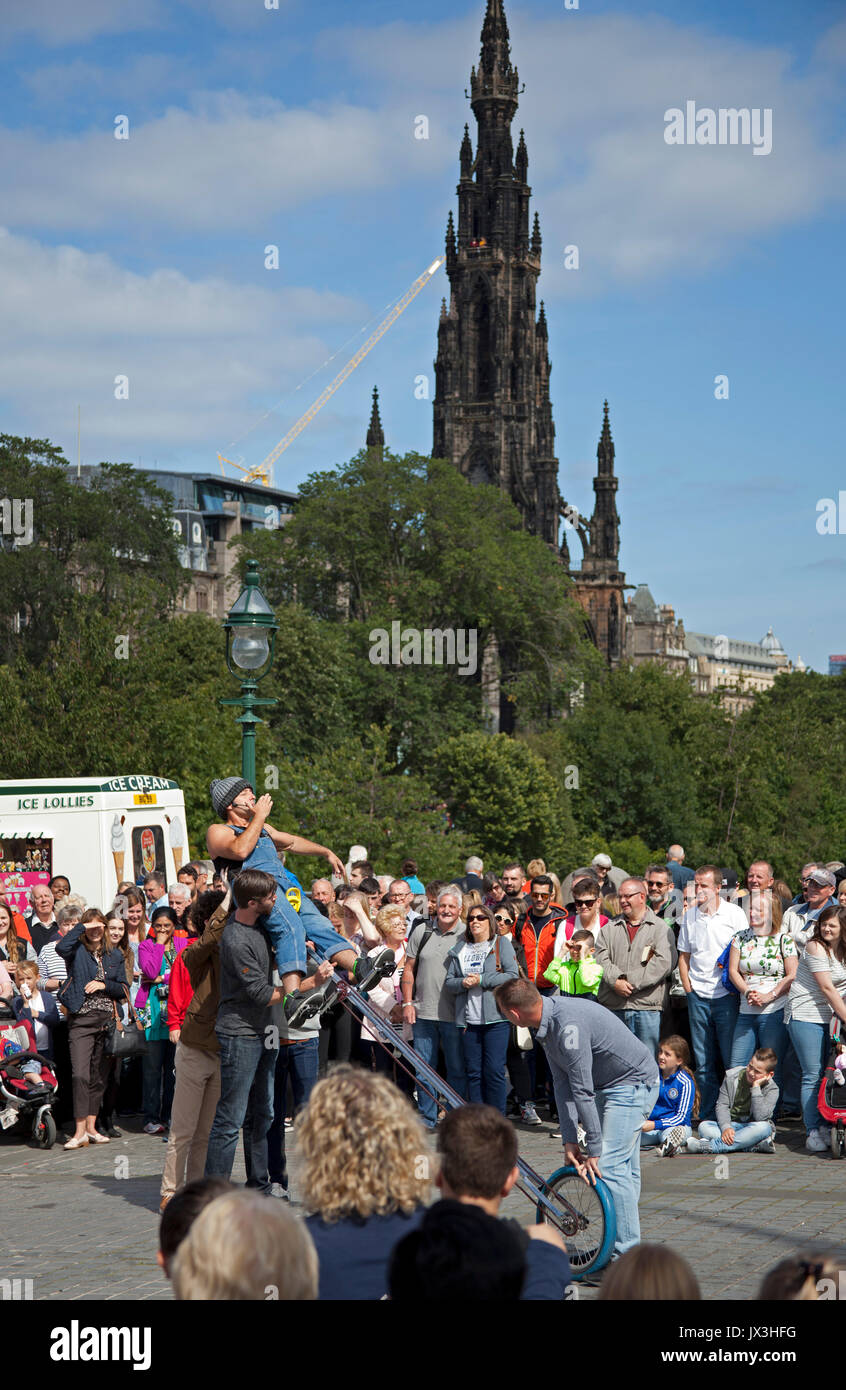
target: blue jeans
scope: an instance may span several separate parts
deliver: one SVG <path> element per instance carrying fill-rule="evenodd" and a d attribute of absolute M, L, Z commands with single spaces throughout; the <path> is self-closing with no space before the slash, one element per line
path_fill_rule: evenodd
<path fill-rule="evenodd" d="M 789 1034 L 801 1067 L 801 1100 L 803 1120 L 807 1131 L 820 1128 L 825 1123 L 820 1116 L 817 1104 L 819 1085 L 825 1067 L 829 1035 L 827 1025 L 792 1019 L 788 1024 Z"/>
<path fill-rule="evenodd" d="M 640 1241 L 638 1202 L 641 1188 L 640 1149 L 643 1122 L 648 1118 L 658 1098 L 659 1086 L 657 1082 L 653 1086 L 624 1084 L 616 1085 L 597 1092 L 595 1098 L 602 1129 L 602 1147 L 599 1164 L 602 1177 L 613 1196 L 617 1225 L 615 1253 L 621 1255 Z"/>
<path fill-rule="evenodd" d="M 288 1080 L 290 1076 L 293 1091 L 294 1113 L 307 1103 L 318 1078 L 319 1056 L 319 1039 L 316 1034 L 312 1040 L 280 1045 L 275 1071 L 274 1100 L 274 1118 L 268 1134 L 268 1165 L 270 1182 L 281 1184 L 287 1191 L 288 1183 L 285 1150 L 285 1124 Z"/>
<path fill-rule="evenodd" d="M 722 1131 L 718 1123 L 706 1121 L 699 1124 L 699 1138 L 710 1142 L 710 1150 L 714 1153 L 724 1153 L 749 1150 L 764 1140 L 773 1137 L 774 1127 L 770 1121 L 762 1121 L 732 1124 L 735 1134 L 734 1144 L 726 1145 L 721 1138 Z"/>
<path fill-rule="evenodd" d="M 644 1045 L 648 1047 L 653 1057 L 657 1056 L 660 1034 L 661 1010 L 634 1009 L 630 1008 L 620 1011 L 620 1017 L 629 1029 Z"/>
<path fill-rule="evenodd" d="M 755 1051 L 760 1048 L 770 1048 L 776 1053 L 775 1083 L 778 1087 L 780 1098 L 783 1093 L 783 1064 L 789 1044 L 787 1026 L 784 1021 L 783 1010 L 770 1014 L 752 1014 L 738 1013 L 731 1050 L 730 1067 L 746 1066 Z"/>
<path fill-rule="evenodd" d="M 505 1115 L 507 1092 L 505 1065 L 511 1027 L 510 1023 L 504 1021 L 488 1024 L 468 1024 L 463 1031 L 463 1047 L 466 1072 L 467 1100 L 472 1103 L 482 1103 L 492 1106 Z"/>
<path fill-rule="evenodd" d="M 147 1040 L 147 1048 L 142 1057 L 142 1101 L 145 1123 L 155 1123 L 169 1124 L 175 1084 L 175 1045 L 167 1039 Z"/>
<path fill-rule="evenodd" d="M 285 895 L 284 889 L 280 888 L 272 912 L 258 921 L 266 929 L 271 939 L 280 976 L 293 972 L 307 974 L 306 938 L 313 941 L 318 955 L 328 959 L 342 951 L 352 949 L 350 942 L 337 933 L 315 905 L 303 893 L 299 913 L 292 906 Z"/>
<path fill-rule="evenodd" d="M 438 1062 L 438 1044 L 442 1044 L 446 1061 L 447 1081 L 461 1096 L 465 1098 L 466 1079 L 465 1074 L 464 1051 L 459 1030 L 455 1023 L 418 1019 L 413 1026 L 413 1045 L 424 1061 L 436 1070 Z M 425 1125 L 429 1128 L 434 1128 L 437 1121 L 438 1101 L 429 1093 L 428 1082 L 418 1077 L 418 1106 Z"/>
<path fill-rule="evenodd" d="M 218 1032 L 221 1066 L 221 1092 L 209 1138 L 205 1176 L 231 1178 L 239 1131 L 244 1123 L 249 1105 L 252 1120 L 251 1135 L 252 1174 L 254 1185 L 265 1191 L 269 1189 L 267 1146 L 267 1134 L 273 1119 L 273 1091 L 277 1049 L 266 1048 L 264 1037 L 229 1036 Z"/>
<path fill-rule="evenodd" d="M 732 1044 L 739 1007 L 739 994 L 731 993 L 717 999 L 705 998 L 692 991 L 687 995 L 690 1030 L 696 1065 L 696 1077 L 700 1092 L 700 1116 L 707 1120 L 715 1120 L 715 1107 L 723 1074 L 730 1064 Z"/>
<path fill-rule="evenodd" d="M 668 1129 L 657 1129 L 652 1131 L 642 1132 L 640 1143 L 641 1149 L 654 1147 L 663 1142 L 669 1133 Z M 692 1132 L 691 1126 L 673 1126 L 672 1128 L 680 1132 L 683 1138 L 691 1137 Z"/>

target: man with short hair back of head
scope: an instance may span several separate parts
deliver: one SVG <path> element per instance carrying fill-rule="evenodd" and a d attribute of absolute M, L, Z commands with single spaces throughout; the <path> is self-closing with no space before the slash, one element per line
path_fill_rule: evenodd
<path fill-rule="evenodd" d="M 478 1206 L 493 1217 L 497 1216 L 501 1204 L 519 1178 L 516 1135 L 512 1124 L 492 1106 L 471 1104 L 449 1111 L 439 1127 L 437 1145 L 441 1166 L 435 1180 L 444 1198 Z M 545 1223 L 523 1229 L 515 1219 L 510 1224 L 525 1246 L 527 1271 L 521 1300 L 559 1300 L 565 1297 L 572 1276 L 564 1242 L 556 1228 Z"/>

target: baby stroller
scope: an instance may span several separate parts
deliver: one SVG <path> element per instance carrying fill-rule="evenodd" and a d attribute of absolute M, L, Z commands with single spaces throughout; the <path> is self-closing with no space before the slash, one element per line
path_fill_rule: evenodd
<path fill-rule="evenodd" d="M 18 1122 L 31 1123 L 32 1137 L 40 1148 L 49 1149 L 55 1144 L 57 1128 L 51 1109 L 59 1085 L 47 1059 L 38 1053 L 32 1024 L 27 1020 L 16 1020 L 12 1007 L 5 1001 L 0 1001 L 0 1129 L 7 1130 Z M 24 1070 L 24 1064 L 36 1061 L 40 1066 L 40 1074 Z"/>
<path fill-rule="evenodd" d="M 830 1025 L 832 1041 L 828 1062 L 820 1083 L 817 1103 L 820 1116 L 831 1126 L 830 1135 L 832 1156 L 839 1159 L 846 1157 L 846 1052 L 840 1040 L 839 1020 L 834 1016 Z"/>

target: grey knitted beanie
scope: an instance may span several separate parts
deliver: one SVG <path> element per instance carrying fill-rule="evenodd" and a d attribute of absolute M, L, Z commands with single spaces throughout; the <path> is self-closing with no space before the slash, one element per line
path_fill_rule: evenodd
<path fill-rule="evenodd" d="M 218 815 L 223 816 L 226 810 L 242 790 L 252 790 L 249 783 L 242 778 L 232 776 L 228 778 L 213 780 L 210 786 L 210 794 L 213 807 Z"/>

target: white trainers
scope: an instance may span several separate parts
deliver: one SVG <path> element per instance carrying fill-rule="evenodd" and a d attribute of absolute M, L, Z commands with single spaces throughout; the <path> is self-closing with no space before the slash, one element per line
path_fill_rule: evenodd
<path fill-rule="evenodd" d="M 149 1122 L 144 1125 L 143 1130 L 144 1133 L 150 1135 L 162 1135 L 165 1131 L 164 1126 L 157 1123 Z"/>
<path fill-rule="evenodd" d="M 829 1148 L 829 1142 L 827 1138 L 824 1138 L 820 1130 L 816 1128 L 809 1131 L 806 1140 L 805 1146 L 807 1151 L 818 1153 L 827 1152 Z"/>
<path fill-rule="evenodd" d="M 690 1135 L 686 1140 L 684 1146 L 687 1153 L 700 1153 L 709 1151 L 710 1146 L 707 1141 Z"/>
<path fill-rule="evenodd" d="M 772 1154 L 776 1152 L 773 1139 L 771 1137 L 763 1140 L 753 1147 L 751 1152 L 755 1153 Z"/>
<path fill-rule="evenodd" d="M 683 1130 L 678 1126 L 667 1131 L 661 1143 L 657 1146 L 658 1154 L 663 1157 L 672 1157 L 685 1147 L 686 1137 Z"/>
<path fill-rule="evenodd" d="M 542 1121 L 537 1112 L 534 1103 L 527 1102 L 520 1105 L 520 1123 L 534 1127 L 542 1125 Z"/>

